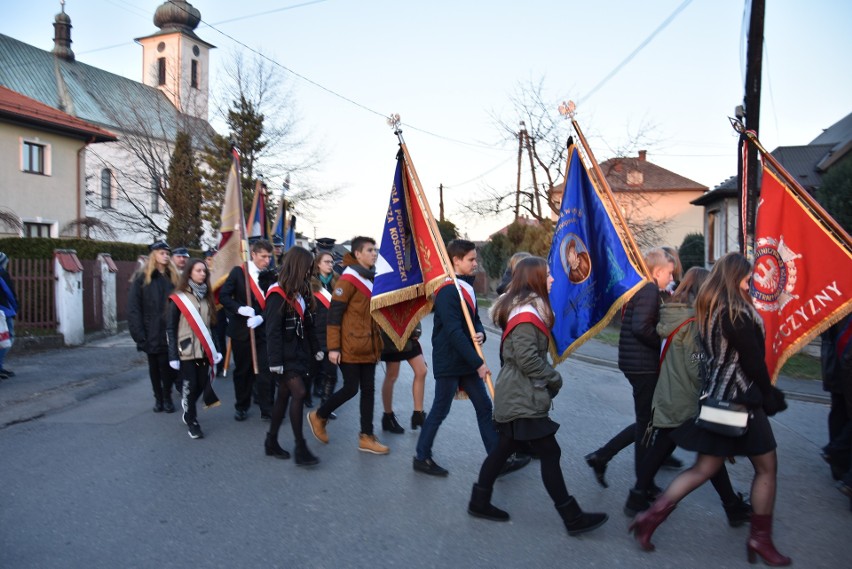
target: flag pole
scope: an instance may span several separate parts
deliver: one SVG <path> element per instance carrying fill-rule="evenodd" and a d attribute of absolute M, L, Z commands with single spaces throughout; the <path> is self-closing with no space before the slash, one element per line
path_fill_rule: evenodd
<path fill-rule="evenodd" d="M 402 135 L 399 115 L 395 114 L 388 118 L 389 125 L 393 127 L 404 155 L 406 167 L 409 171 L 415 183 L 415 193 L 421 206 L 425 210 L 428 223 L 433 239 L 438 246 L 442 265 L 452 280 L 458 294 L 462 312 L 476 351 L 485 364 L 486 360 L 480 345 L 474 340 L 476 333 L 471 317 L 465 307 L 465 301 L 453 267 L 430 207 L 422 191 L 422 187 Z M 486 373 L 485 382 L 492 399 L 494 398 L 494 388 L 490 372 Z"/>
<path fill-rule="evenodd" d="M 614 212 L 618 219 L 631 246 L 629 253 L 635 262 L 649 279 L 651 275 L 642 257 L 635 258 L 634 251 L 638 252 L 640 250 L 632 235 L 603 173 L 586 140 L 578 123 L 574 117 L 576 107 L 573 101 L 560 104 L 559 110 L 560 114 L 570 119 L 572 126 L 578 137 L 584 152 L 591 163 L 594 176 L 597 180 L 597 189 L 605 195 L 610 205 L 610 210 Z"/>
<path fill-rule="evenodd" d="M 852 238 L 810 194 L 805 190 L 801 186 L 787 171 L 766 149 L 759 141 L 756 133 L 752 130 L 746 130 L 743 124 L 738 120 L 729 117 L 732 127 L 741 134 L 745 135 L 748 140 L 753 143 L 762 156 L 787 183 L 792 193 L 810 209 L 820 223 L 824 225 L 830 232 L 848 251 L 852 252 Z"/>
<path fill-rule="evenodd" d="M 245 279 L 244 284 L 246 292 L 246 298 L 247 306 L 252 307 L 250 282 L 250 278 L 248 266 L 249 258 L 247 254 L 248 245 L 243 200 L 241 172 L 238 172 L 239 182 L 239 192 L 238 192 L 240 204 L 239 210 L 241 219 L 240 228 L 241 254 L 243 259 L 243 270 Z M 256 340 L 253 328 L 249 328 L 249 332 L 253 369 L 255 374 L 259 374 L 259 369 L 257 357 Z M 237 149 L 234 145 L 234 153 Z"/>

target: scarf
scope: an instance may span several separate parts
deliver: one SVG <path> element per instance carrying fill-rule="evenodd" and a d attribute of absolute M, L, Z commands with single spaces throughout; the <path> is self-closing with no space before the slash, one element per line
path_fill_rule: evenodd
<path fill-rule="evenodd" d="M 205 298 L 207 293 L 208 287 L 206 283 L 198 284 L 191 280 L 189 280 L 188 285 L 190 289 L 194 295 L 199 301 Z"/>

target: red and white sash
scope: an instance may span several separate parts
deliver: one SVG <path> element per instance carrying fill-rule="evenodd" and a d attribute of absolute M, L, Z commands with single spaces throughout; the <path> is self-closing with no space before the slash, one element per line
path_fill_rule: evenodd
<path fill-rule="evenodd" d="M 462 295 L 472 313 L 475 313 L 477 309 L 477 305 L 475 292 L 472 286 L 463 280 L 457 279 L 456 281 L 458 284 Z M 434 294 L 437 295 L 439 291 L 445 287 L 453 284 L 453 279 L 447 277 L 447 280 L 440 286 L 436 289 Z"/>
<path fill-rule="evenodd" d="M 318 302 L 320 302 L 326 309 L 330 308 L 330 304 L 332 299 L 331 293 L 321 286 L 320 290 L 313 293 Z"/>
<path fill-rule="evenodd" d="M 248 280 L 250 285 L 251 291 L 254 297 L 260 306 L 261 310 L 264 310 L 266 302 L 265 297 L 256 280 L 247 269 L 246 263 L 241 266 L 244 272 L 248 274 Z"/>
<path fill-rule="evenodd" d="M 351 284 L 369 299 L 372 296 L 373 282 L 360 276 L 352 267 L 347 267 L 340 276 L 340 280 L 345 280 Z"/>
<path fill-rule="evenodd" d="M 186 320 L 193 332 L 200 342 L 210 364 L 211 368 L 215 366 L 214 361 L 215 346 L 207 324 L 202 321 L 201 316 L 198 310 L 191 301 L 185 292 L 178 292 L 170 295 L 170 299 L 174 302 Z"/>
<path fill-rule="evenodd" d="M 525 304 L 515 308 L 510 312 L 507 324 L 503 332 L 501 340 L 501 346 L 500 350 L 502 355 L 502 349 L 503 343 L 513 329 L 519 325 L 525 323 L 533 324 L 537 328 L 550 339 L 550 332 L 536 308 L 531 304 Z"/>
<path fill-rule="evenodd" d="M 301 321 L 304 322 L 306 304 L 302 296 L 297 293 L 295 300 L 289 298 L 280 286 L 276 283 L 269 288 L 267 292 L 267 296 L 274 294 L 281 296 L 296 312 L 299 316 Z"/>
<path fill-rule="evenodd" d="M 658 369 L 661 368 L 663 362 L 666 356 L 668 350 L 674 337 L 679 330 L 684 326 L 691 322 L 695 321 L 695 317 L 690 317 L 679 325 L 662 341 L 661 348 L 661 353 L 659 361 Z"/>

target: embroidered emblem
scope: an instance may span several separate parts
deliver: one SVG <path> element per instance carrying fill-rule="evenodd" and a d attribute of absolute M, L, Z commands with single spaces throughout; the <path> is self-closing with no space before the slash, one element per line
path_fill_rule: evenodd
<path fill-rule="evenodd" d="M 343 289 L 339 287 L 335 289 L 334 294 L 337 296 L 342 296 L 343 294 Z"/>
<path fill-rule="evenodd" d="M 751 292 L 757 309 L 768 312 L 780 312 L 789 301 L 798 297 L 794 292 L 797 280 L 797 272 L 795 260 L 803 256 L 791 250 L 784 242 L 782 236 L 778 242 L 772 237 L 758 238 L 756 246 L 754 268 L 751 285 Z"/>

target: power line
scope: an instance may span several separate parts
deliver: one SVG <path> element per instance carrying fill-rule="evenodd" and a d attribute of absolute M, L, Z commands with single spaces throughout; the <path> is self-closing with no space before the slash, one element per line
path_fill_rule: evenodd
<path fill-rule="evenodd" d="M 578 103 L 587 99 L 601 88 L 654 39 L 654 37 L 669 25 L 681 11 L 683 11 L 693 0 L 684 0 L 648 37 L 621 62 L 584 96 L 578 99 Z"/>

